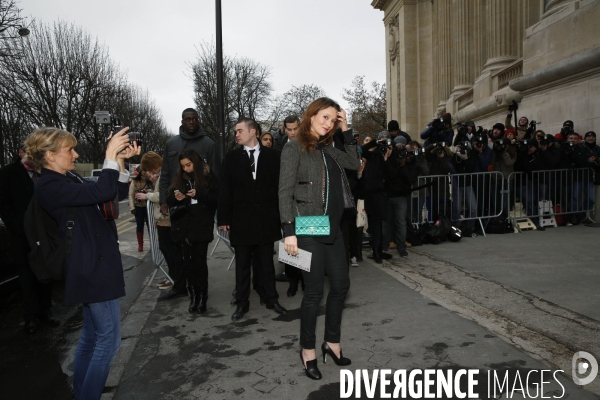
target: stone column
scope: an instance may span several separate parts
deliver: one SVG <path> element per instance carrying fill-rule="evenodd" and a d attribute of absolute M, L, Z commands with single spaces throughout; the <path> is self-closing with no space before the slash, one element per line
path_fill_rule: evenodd
<path fill-rule="evenodd" d="M 521 41 L 523 32 L 519 18 L 521 14 L 518 0 L 489 0 L 488 10 L 489 20 L 487 40 L 488 58 L 484 68 L 490 70 L 496 70 L 506 66 L 514 61 L 518 58 L 520 53 L 519 48 L 522 44 Z"/>
<path fill-rule="evenodd" d="M 456 97 L 472 87 L 474 81 L 473 66 L 475 61 L 474 56 L 474 51 L 475 43 L 473 35 L 473 11 L 471 7 L 472 1 L 466 0 L 454 0 L 452 3 L 452 19 L 451 32 L 452 44 L 451 49 L 454 62 L 453 85 L 452 95 Z"/>
<path fill-rule="evenodd" d="M 452 90 L 454 82 L 453 80 L 452 55 L 453 51 L 452 47 L 451 28 L 450 24 L 451 20 L 451 5 L 446 1 L 440 1 L 434 3 L 435 12 L 437 24 L 434 28 L 437 32 L 434 36 L 435 41 L 433 47 L 435 50 L 433 56 L 435 69 L 437 77 L 437 92 L 436 94 L 439 98 L 439 106 L 446 103 Z"/>

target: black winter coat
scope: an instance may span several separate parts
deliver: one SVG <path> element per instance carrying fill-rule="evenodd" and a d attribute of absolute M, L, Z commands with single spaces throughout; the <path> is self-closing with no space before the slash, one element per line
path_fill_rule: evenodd
<path fill-rule="evenodd" d="M 231 230 L 230 237 L 232 246 L 241 245 L 255 245 L 272 243 L 282 238 L 279 208 L 279 193 L 280 153 L 276 150 L 261 145 L 257 163 L 256 180 L 253 179 L 249 157 L 242 147 L 231 151 L 225 156 L 222 166 L 217 216 L 218 226 L 229 225 Z"/>
<path fill-rule="evenodd" d="M 379 220 L 385 220 L 387 217 L 387 211 L 388 199 L 385 193 L 385 186 L 386 170 L 384 158 L 378 150 L 370 151 L 368 150 L 378 145 L 374 140 L 362 146 L 362 156 L 368 161 L 363 171 L 361 180 L 360 181 L 362 190 L 364 194 L 365 210 L 369 218 L 373 218 Z"/>
<path fill-rule="evenodd" d="M 34 193 L 34 183 L 27 171 L 20 161 L 14 163 L 7 165 L 0 169 L 0 217 L 4 223 L 7 229 L 12 236 L 11 242 L 17 248 L 14 253 L 22 258 L 29 250 L 24 229 L 24 215 Z"/>
<path fill-rule="evenodd" d="M 116 225 L 114 220 L 105 219 L 97 204 L 113 200 L 117 194 L 120 201 L 128 196 L 128 183 L 118 182 L 119 172 L 113 169 L 103 168 L 97 182 L 85 180 L 75 173 L 70 172 L 65 175 L 43 167 L 40 179 L 35 185 L 35 196 L 41 207 L 57 221 L 59 227 L 58 233 L 61 237 L 65 236 L 67 221 L 67 207 L 76 207 L 70 257 L 65 266 L 65 284 L 64 303 L 68 304 L 101 302 L 115 299 L 125 295 L 125 286 Z"/>
<path fill-rule="evenodd" d="M 398 164 L 398 161 L 396 157 L 391 157 L 385 162 L 386 170 L 386 182 L 385 180 L 386 191 L 388 198 L 401 197 L 408 197 L 411 193 L 411 186 L 416 181 L 419 174 L 419 169 L 415 164 L 411 164 L 407 162 L 402 166 Z"/>
<path fill-rule="evenodd" d="M 211 171 L 206 177 L 208 183 L 208 187 L 204 189 L 196 188 L 196 195 L 193 199 L 198 202 L 190 205 L 189 213 L 178 219 L 171 218 L 171 237 L 174 243 L 182 243 L 186 238 L 189 243 L 204 242 L 209 242 L 213 240 L 214 222 L 214 218 L 217 206 L 219 189 L 219 182 L 217 176 Z M 167 204 L 171 207 L 180 203 L 175 197 L 174 194 L 170 194 L 167 199 Z M 192 186 L 190 181 L 186 181 L 186 185 L 185 192 L 191 190 Z M 189 201 L 191 200 L 185 199 L 181 201 Z"/>

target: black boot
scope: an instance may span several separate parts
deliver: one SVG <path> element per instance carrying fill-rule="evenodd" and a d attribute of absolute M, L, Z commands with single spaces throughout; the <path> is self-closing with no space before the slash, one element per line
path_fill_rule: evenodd
<path fill-rule="evenodd" d="M 382 259 L 381 254 L 379 250 L 380 249 L 373 248 L 373 257 L 374 261 L 378 264 L 382 264 Z"/>
<path fill-rule="evenodd" d="M 379 250 L 379 253 L 380 259 L 384 260 L 391 259 L 392 257 L 392 255 L 383 251 L 381 247 L 377 250 Z"/>
<path fill-rule="evenodd" d="M 199 303 L 197 309 L 199 313 L 203 313 L 206 311 L 207 307 L 207 289 L 205 286 L 200 292 L 199 299 Z"/>
<path fill-rule="evenodd" d="M 200 300 L 200 290 L 199 286 L 195 285 L 191 285 L 189 288 L 190 296 L 190 303 L 188 309 L 189 313 L 195 313 L 198 311 L 198 307 Z"/>

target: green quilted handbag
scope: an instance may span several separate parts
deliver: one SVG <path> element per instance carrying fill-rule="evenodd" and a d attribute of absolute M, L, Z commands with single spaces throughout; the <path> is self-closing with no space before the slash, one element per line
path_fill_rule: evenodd
<path fill-rule="evenodd" d="M 327 190 L 325 200 L 325 210 L 323 215 L 305 216 L 301 216 L 299 215 L 295 217 L 295 230 L 296 236 L 302 237 L 323 236 L 328 236 L 330 233 L 330 222 L 329 217 L 327 214 L 329 191 L 329 177 L 324 152 L 322 151 L 324 166 L 324 170 L 326 174 Z M 325 185 L 323 185 L 323 192 L 325 192 Z M 297 207 L 297 213 L 300 214 Z"/>

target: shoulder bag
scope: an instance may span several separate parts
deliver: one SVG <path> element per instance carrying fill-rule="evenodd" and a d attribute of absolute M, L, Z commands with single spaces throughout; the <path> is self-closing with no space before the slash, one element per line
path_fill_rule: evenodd
<path fill-rule="evenodd" d="M 305 237 L 328 236 L 330 233 L 330 222 L 329 217 L 327 214 L 329 191 L 329 178 L 327 166 L 323 150 L 322 153 L 324 165 L 323 188 L 323 197 L 325 201 L 325 209 L 323 215 L 307 216 L 300 216 L 297 205 L 296 207 L 298 215 L 295 218 L 295 232 L 297 237 Z M 325 196 L 325 180 L 327 183 L 327 191 Z M 326 174 L 326 180 L 324 179 Z"/>

